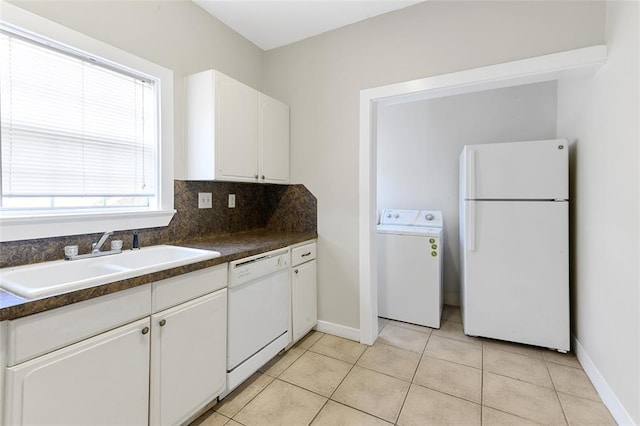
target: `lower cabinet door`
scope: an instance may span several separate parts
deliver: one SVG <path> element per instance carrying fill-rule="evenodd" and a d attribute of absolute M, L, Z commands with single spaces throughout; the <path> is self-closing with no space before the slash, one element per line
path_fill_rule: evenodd
<path fill-rule="evenodd" d="M 316 271 L 316 259 L 292 268 L 292 316 L 293 342 L 302 337 L 317 324 L 317 294 Z"/>
<path fill-rule="evenodd" d="M 148 425 L 149 375 L 149 352 L 150 344 L 149 317 L 9 368 L 6 375 L 7 385 L 5 425 Z"/>
<path fill-rule="evenodd" d="M 227 290 L 225 289 L 152 315 L 151 386 L 150 425 L 177 425 L 183 423 L 216 397 L 226 388 L 226 342 Z"/>

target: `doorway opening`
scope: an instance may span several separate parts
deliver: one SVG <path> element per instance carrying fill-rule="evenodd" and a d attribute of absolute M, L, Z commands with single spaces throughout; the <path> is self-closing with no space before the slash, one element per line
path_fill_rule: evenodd
<path fill-rule="evenodd" d="M 378 120 L 380 109 L 388 106 L 490 90 L 521 86 L 583 76 L 593 73 L 606 61 L 606 46 L 601 45 L 485 67 L 374 88 L 362 90 L 360 96 L 359 195 L 359 278 L 360 300 L 360 343 L 373 344 L 378 335 L 377 310 L 377 267 L 376 228 L 378 216 L 377 187 L 377 172 Z"/>

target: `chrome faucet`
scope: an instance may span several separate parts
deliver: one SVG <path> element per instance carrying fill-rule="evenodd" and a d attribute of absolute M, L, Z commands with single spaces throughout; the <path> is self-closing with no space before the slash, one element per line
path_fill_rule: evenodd
<path fill-rule="evenodd" d="M 113 233 L 113 231 L 109 231 L 104 233 L 96 243 L 92 243 L 92 248 L 90 253 L 79 255 L 77 245 L 65 247 L 65 260 L 75 260 L 89 258 L 93 257 L 104 256 L 122 253 L 122 241 L 112 241 L 111 250 L 101 251 L 102 247 L 106 241 Z M 118 242 L 118 245 L 114 244 Z"/>
<path fill-rule="evenodd" d="M 101 237 L 97 243 L 93 243 L 92 246 L 92 253 L 94 254 L 99 253 L 101 248 L 104 244 L 108 238 L 109 236 L 113 234 L 113 231 L 106 231 Z"/>

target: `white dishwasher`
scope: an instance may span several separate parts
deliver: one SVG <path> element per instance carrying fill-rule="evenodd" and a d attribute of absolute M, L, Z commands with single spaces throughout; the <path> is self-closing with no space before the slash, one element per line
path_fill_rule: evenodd
<path fill-rule="evenodd" d="M 290 286 L 290 249 L 285 248 L 233 261 L 229 265 L 228 306 L 227 369 L 227 391 L 223 396 L 231 391 L 287 346 L 291 339 L 289 328 L 291 299 Z"/>

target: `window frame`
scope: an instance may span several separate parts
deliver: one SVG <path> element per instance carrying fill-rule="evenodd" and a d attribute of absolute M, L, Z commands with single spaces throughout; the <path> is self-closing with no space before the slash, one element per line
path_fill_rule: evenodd
<path fill-rule="evenodd" d="M 28 33 L 35 33 L 38 37 L 52 39 L 57 43 L 112 63 L 155 77 L 158 81 L 159 109 L 159 128 L 158 171 L 159 175 L 158 202 L 154 209 L 134 209 L 123 211 L 84 211 L 57 213 L 49 211 L 37 211 L 12 215 L 11 212 L 4 212 L 0 217 L 0 242 L 13 241 L 123 230 L 159 227 L 167 226 L 175 213 L 174 207 L 173 178 L 174 159 L 173 136 L 174 130 L 173 71 L 78 32 L 2 1 L 2 22 Z"/>

